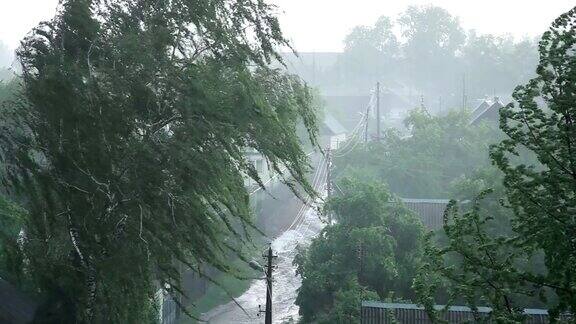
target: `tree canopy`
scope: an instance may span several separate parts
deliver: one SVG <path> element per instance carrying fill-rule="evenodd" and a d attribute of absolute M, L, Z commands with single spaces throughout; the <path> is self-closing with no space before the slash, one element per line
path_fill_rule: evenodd
<path fill-rule="evenodd" d="M 573 216 L 576 206 L 576 154 L 573 147 L 576 130 L 574 123 L 576 117 L 575 96 L 576 60 L 573 49 L 576 44 L 576 7 L 556 19 L 549 30 L 543 36 L 539 44 L 540 60 L 537 70 L 538 76 L 525 85 L 517 87 L 514 93 L 515 101 L 504 108 L 501 112 L 500 122 L 501 128 L 509 138 L 503 141 L 492 149 L 491 155 L 494 162 L 505 174 L 504 183 L 506 195 L 515 214 L 514 227 L 523 245 L 537 247 L 544 251 L 548 274 L 544 280 L 547 286 L 553 287 L 559 298 L 559 303 L 555 310 L 570 310 L 573 314 L 576 310 L 576 284 L 574 277 L 576 270 L 576 246 L 573 238 L 576 233 L 576 221 Z M 535 154 L 539 164 L 528 165 L 515 163 L 513 157 L 518 155 L 523 148 Z"/>
<path fill-rule="evenodd" d="M 500 127 L 507 137 L 499 143 L 491 147 L 490 154 L 493 164 L 501 171 L 500 184 L 492 183 L 496 194 L 490 201 L 490 193 L 485 191 L 478 196 L 472 206 L 462 211 L 454 202 L 446 209 L 444 230 L 448 239 L 447 244 L 427 243 L 428 257 L 416 282 L 421 302 L 433 313 L 431 305 L 435 295 L 441 289 L 453 290 L 452 299 L 459 295 L 468 304 L 475 307 L 480 304 L 493 307 L 496 318 L 501 322 L 517 322 L 523 320 L 522 308 L 540 305 L 550 309 L 550 315 L 556 319 L 564 312 L 574 313 L 576 309 L 574 273 L 575 269 L 574 240 L 575 175 L 573 167 L 576 157 L 573 152 L 574 124 L 574 84 L 576 60 L 573 50 L 576 43 L 576 7 L 556 19 L 539 43 L 540 61 L 537 70 L 537 76 L 526 84 L 517 87 L 514 93 L 514 101 L 500 111 Z M 447 266 L 446 259 L 455 257 L 457 266 Z"/>
<path fill-rule="evenodd" d="M 142 322 L 149 318 L 156 290 L 161 286 L 173 295 L 179 295 L 179 264 L 199 272 L 199 263 L 207 263 L 219 269 L 232 272 L 222 256 L 230 251 L 237 252 L 247 239 L 247 229 L 252 226 L 248 194 L 244 187 L 244 177 L 249 176 L 262 184 L 253 166 L 245 159 L 244 152 L 249 149 L 259 150 L 294 191 L 297 183 L 309 194 L 314 194 L 305 177 L 310 167 L 296 132 L 301 123 L 307 129 L 309 141 L 316 145 L 317 127 L 309 90 L 298 78 L 267 67 L 272 58 L 280 59 L 275 48 L 288 45 L 281 32 L 272 7 L 261 0 L 173 1 L 129 0 L 62 0 L 55 18 L 36 27 L 24 40 L 17 54 L 22 65 L 24 87 L 21 100 L 2 108 L 7 113 L 17 111 L 17 120 L 2 125 L 0 137 L 10 194 L 27 209 L 23 228 L 24 236 L 14 251 L 26 265 L 20 269 L 22 275 L 46 300 L 38 316 L 58 318 L 60 322 Z"/>
<path fill-rule="evenodd" d="M 454 76 L 448 75 L 448 80 L 443 79 L 448 73 L 450 66 L 455 60 L 456 51 L 465 42 L 465 34 L 459 23 L 458 19 L 449 14 L 446 10 L 439 7 L 431 6 L 419 7 L 411 6 L 400 16 L 399 21 L 403 36 L 406 40 L 404 47 L 405 57 L 409 64 L 408 74 L 413 84 L 424 91 L 439 81 L 444 84 Z"/>
<path fill-rule="evenodd" d="M 449 195 L 451 182 L 456 181 L 462 176 L 489 165 L 488 150 L 490 144 L 497 142 L 500 135 L 492 125 L 484 123 L 477 125 L 470 125 L 470 112 L 453 110 L 442 116 L 434 116 L 424 109 L 414 109 L 404 121 L 409 131 L 408 135 L 393 129 L 388 130 L 380 141 L 369 142 L 365 145 L 359 145 L 349 152 L 335 152 L 335 177 L 339 177 L 354 174 L 366 180 L 373 179 L 387 183 L 392 192 L 404 198 L 438 198 L 445 199 Z"/>
<path fill-rule="evenodd" d="M 384 76 L 393 76 L 400 58 L 400 44 L 393 30 L 393 23 L 390 18 L 383 16 L 378 19 L 374 26 L 357 26 L 345 37 L 345 49 L 338 62 L 338 68 L 342 70 L 343 74 L 350 78 L 356 83 L 359 88 L 368 88 Z"/>
<path fill-rule="evenodd" d="M 346 178 L 337 183 L 343 192 L 327 202 L 326 212 L 333 212 L 337 223 L 325 227 L 307 250 L 302 250 L 295 260 L 297 272 L 303 279 L 296 301 L 304 322 L 335 323 L 351 323 L 359 321 L 359 305 L 362 300 L 375 300 L 389 298 L 396 300 L 413 298 L 414 294 L 411 288 L 412 279 L 417 269 L 424 229 L 421 222 L 394 197 L 383 184 L 363 182 L 353 178 Z"/>

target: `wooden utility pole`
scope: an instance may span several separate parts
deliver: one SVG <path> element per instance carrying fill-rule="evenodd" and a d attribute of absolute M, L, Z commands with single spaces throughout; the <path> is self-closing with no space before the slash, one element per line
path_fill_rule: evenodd
<path fill-rule="evenodd" d="M 268 265 L 266 268 L 266 316 L 264 320 L 264 324 L 272 324 L 272 258 L 274 257 L 272 254 L 272 245 L 268 249 Z"/>
<path fill-rule="evenodd" d="M 273 268 L 272 263 L 273 255 L 271 245 L 268 250 L 267 259 L 267 266 L 266 277 L 267 287 L 266 298 L 265 319 L 265 324 L 272 324 L 272 274 Z"/>
<path fill-rule="evenodd" d="M 331 150 L 330 146 L 328 146 L 327 151 L 327 161 L 326 165 L 327 171 L 326 169 L 327 175 L 326 181 L 327 187 L 327 198 L 330 199 L 331 195 L 332 188 L 331 183 Z M 332 213 L 328 212 L 328 224 L 332 224 L 331 214 Z"/>
<path fill-rule="evenodd" d="M 257 305 L 259 310 L 257 316 L 261 316 L 262 313 L 265 313 L 265 324 L 272 324 L 272 275 L 273 269 L 272 260 L 278 256 L 273 255 L 271 244 L 268 249 L 267 253 L 263 254 L 262 257 L 267 260 L 267 265 L 265 269 L 256 262 L 250 262 L 251 267 L 257 270 L 264 271 L 266 276 L 265 278 L 267 287 L 266 292 L 266 300 L 265 311 L 261 310 L 261 305 Z"/>
<path fill-rule="evenodd" d="M 358 257 L 358 280 L 362 285 L 363 280 L 364 262 L 364 255 L 365 253 L 362 241 L 361 241 L 359 242 L 358 243 L 357 249 Z"/>
<path fill-rule="evenodd" d="M 467 104 L 466 87 L 466 74 L 463 74 L 462 81 L 462 109 L 465 109 Z"/>
<path fill-rule="evenodd" d="M 377 132 L 377 141 L 380 141 L 381 132 L 380 129 L 381 124 L 380 111 L 380 82 L 377 82 L 376 89 L 376 106 Z"/>
<path fill-rule="evenodd" d="M 370 104 L 369 104 L 366 110 L 366 113 L 364 117 L 365 119 L 365 125 L 364 140 L 365 145 L 368 141 L 368 132 L 369 120 Z"/>

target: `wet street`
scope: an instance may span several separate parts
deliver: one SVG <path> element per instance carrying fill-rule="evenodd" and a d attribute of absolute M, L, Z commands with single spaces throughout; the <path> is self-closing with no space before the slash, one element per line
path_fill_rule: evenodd
<path fill-rule="evenodd" d="M 324 225 L 319 218 L 315 208 L 306 207 L 303 211 L 301 222 L 282 234 L 272 242 L 273 251 L 278 257 L 276 261 L 277 268 L 274 272 L 273 279 L 273 323 L 284 323 L 297 322 L 298 316 L 298 308 L 294 303 L 301 280 L 295 273 L 292 263 L 296 252 L 296 246 L 299 244 L 307 246 L 320 231 Z M 233 302 L 219 306 L 207 313 L 203 314 L 203 319 L 210 323 L 216 324 L 241 323 L 264 323 L 263 316 L 258 317 L 259 304 L 264 311 L 266 292 L 266 285 L 264 280 L 253 280 L 249 289 L 242 295 L 235 300 L 244 308 L 245 312 Z"/>

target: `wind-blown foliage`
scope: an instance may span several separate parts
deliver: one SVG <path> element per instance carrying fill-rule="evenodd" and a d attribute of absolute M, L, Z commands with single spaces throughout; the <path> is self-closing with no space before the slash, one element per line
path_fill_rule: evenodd
<path fill-rule="evenodd" d="M 480 195 L 471 209 L 461 214 L 455 204 L 451 204 L 446 211 L 444 228 L 448 241 L 446 245 L 428 242 L 426 249 L 428 257 L 415 283 L 421 301 L 431 312 L 435 294 L 442 288 L 449 290 L 454 301 L 457 295 L 472 307 L 480 304 L 493 307 L 496 318 L 501 322 L 517 322 L 522 320 L 521 308 L 533 307 L 536 302 L 542 303 L 556 319 L 564 311 L 576 313 L 576 285 L 575 281 L 576 257 L 574 212 L 576 205 L 576 157 L 573 148 L 576 131 L 573 121 L 576 115 L 575 102 L 576 57 L 573 52 L 576 45 L 576 7 L 556 20 L 540 41 L 540 63 L 537 70 L 538 76 L 522 86 L 518 86 L 514 93 L 515 101 L 500 111 L 500 128 L 508 137 L 500 143 L 491 147 L 490 157 L 503 174 L 502 186 L 496 186 L 500 203 L 487 202 L 486 193 Z M 453 254 L 459 262 L 450 266 L 444 261 Z"/>
<path fill-rule="evenodd" d="M 230 251 L 237 251 L 246 238 L 246 228 L 251 226 L 248 198 L 243 179 L 245 174 L 259 181 L 257 173 L 244 157 L 244 151 L 251 147 L 262 153 L 278 173 L 286 165 L 284 180 L 294 188 L 298 182 L 309 195 L 314 193 L 304 177 L 309 167 L 296 132 L 298 123 L 304 123 L 311 142 L 315 145 L 317 128 L 309 90 L 298 79 L 267 67 L 272 58 L 278 58 L 275 46 L 286 45 L 271 7 L 261 0 L 235 1 L 68 0 L 62 2 L 55 18 L 38 26 L 23 42 L 18 54 L 23 70 L 25 101 L 16 107 L 21 118 L 1 136 L 13 192 L 26 202 L 25 238 L 21 244 L 26 263 L 23 273 L 49 301 L 41 309 L 43 316 L 54 316 L 60 322 L 80 322 L 133 323 L 146 321 L 158 283 L 174 295 L 179 295 L 179 263 L 196 270 L 199 263 L 207 263 L 223 271 L 232 271 L 221 256 Z"/>
<path fill-rule="evenodd" d="M 359 321 L 359 305 L 362 300 L 377 300 L 389 298 L 402 299 L 409 299 L 414 296 L 411 286 L 412 279 L 418 266 L 424 229 L 417 217 L 404 207 L 382 184 L 361 182 L 356 179 L 345 178 L 339 184 L 343 193 L 327 202 L 327 212 L 333 212 L 338 223 L 326 227 L 312 243 L 307 251 L 300 251 L 294 262 L 297 267 L 297 272 L 303 279 L 296 301 L 304 322 L 336 323 L 353 323 Z"/>
<path fill-rule="evenodd" d="M 542 264 L 542 255 L 537 250 L 520 248 L 509 224 L 510 219 L 509 210 L 498 206 L 498 202 L 488 189 L 482 193 L 473 201 L 460 206 L 454 200 L 447 206 L 444 217 L 444 231 L 435 237 L 431 232 L 426 238 L 423 262 L 414 281 L 414 288 L 417 292 L 419 303 L 425 306 L 430 316 L 441 323 L 433 306 L 437 304 L 468 305 L 474 309 L 479 306 L 489 306 L 493 308 L 492 319 L 500 323 L 516 323 L 525 319 L 522 313 L 524 308 L 542 308 L 546 305 L 538 301 L 538 296 L 547 297 L 552 296 L 532 279 L 546 272 Z"/>
<path fill-rule="evenodd" d="M 556 19 L 549 30 L 543 36 L 539 44 L 540 62 L 537 71 L 538 76 L 523 86 L 518 86 L 514 93 L 515 102 L 501 110 L 500 126 L 509 138 L 493 148 L 491 155 L 494 162 L 505 174 L 504 183 L 506 194 L 515 214 L 514 228 L 523 244 L 527 246 L 536 246 L 544 251 L 548 275 L 541 280 L 554 289 L 559 298 L 559 303 L 554 311 L 567 310 L 576 313 L 576 220 L 574 216 L 576 208 L 576 152 L 574 148 L 576 136 L 576 126 L 574 122 L 576 118 L 576 83 L 576 57 L 574 53 L 576 46 L 576 7 Z M 540 165 L 527 165 L 514 163 L 513 156 L 518 155 L 519 149 L 526 149 L 534 153 Z"/>

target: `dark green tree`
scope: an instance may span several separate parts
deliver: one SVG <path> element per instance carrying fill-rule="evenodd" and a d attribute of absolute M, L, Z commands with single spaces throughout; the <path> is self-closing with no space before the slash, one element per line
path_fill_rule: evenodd
<path fill-rule="evenodd" d="M 249 176 L 261 183 L 254 168 L 243 156 L 246 149 L 255 149 L 262 153 L 287 184 L 296 190 L 297 183 L 309 194 L 314 194 L 305 178 L 309 165 L 296 132 L 299 124 L 305 125 L 310 142 L 315 146 L 317 128 L 309 90 L 299 79 L 268 67 L 273 58 L 280 59 L 274 48 L 288 45 L 272 12 L 273 8 L 261 0 L 238 1 L 63 0 L 54 19 L 38 26 L 23 42 L 17 53 L 23 69 L 24 100 L 4 110 L 18 110 L 19 120 L 4 127 L 0 136 L 9 188 L 27 210 L 23 230 L 25 234 L 19 245 L 26 266 L 19 270 L 48 302 L 41 307 L 40 320 L 61 322 L 138 323 L 148 320 L 157 288 L 164 287 L 174 296 L 180 295 L 179 264 L 196 271 L 202 262 L 233 274 L 223 255 L 240 250 L 252 225 L 244 177 Z"/>
<path fill-rule="evenodd" d="M 503 174 L 502 185 L 492 183 L 496 196 L 484 191 L 463 213 L 454 202 L 446 209 L 444 230 L 448 241 L 443 244 L 428 241 L 426 251 L 427 258 L 415 283 L 415 289 L 419 291 L 420 301 L 431 311 L 439 290 L 446 289 L 451 301 L 460 300 L 474 307 L 478 305 L 493 307 L 497 322 L 514 322 L 523 321 L 521 308 L 538 306 L 549 308 L 551 316 L 557 319 L 565 310 L 573 314 L 576 309 L 576 285 L 574 281 L 576 251 L 574 243 L 576 224 L 574 220 L 576 177 L 573 166 L 576 161 L 572 143 L 576 129 L 573 122 L 576 113 L 573 81 L 576 77 L 576 58 L 572 50 L 576 44 L 576 7 L 556 19 L 539 43 L 540 59 L 536 77 L 523 86 L 518 86 L 514 93 L 515 101 L 500 111 L 500 128 L 508 137 L 500 143 L 491 147 L 491 159 Z"/>
<path fill-rule="evenodd" d="M 576 152 L 574 148 L 576 135 L 576 95 L 576 57 L 573 50 L 576 45 L 576 7 L 556 19 L 549 30 L 543 36 L 539 44 L 540 60 L 537 70 L 537 76 L 525 85 L 517 87 L 514 93 L 515 102 L 501 110 L 500 126 L 509 138 L 503 141 L 492 149 L 491 156 L 494 162 L 505 173 L 504 182 L 507 197 L 515 215 L 514 228 L 524 246 L 532 246 L 542 249 L 545 254 L 545 263 L 548 270 L 546 277 L 542 278 L 543 284 L 553 288 L 560 299 L 555 311 L 570 310 L 573 314 L 576 310 L 576 220 Z M 514 158 L 521 150 L 527 150 L 537 158 L 539 163 L 531 165 L 516 163 Z"/>
<path fill-rule="evenodd" d="M 362 300 L 409 299 L 415 297 L 410 285 L 417 269 L 421 250 L 421 240 L 424 234 L 423 226 L 416 216 L 404 207 L 382 184 L 361 182 L 357 179 L 347 178 L 338 183 L 343 193 L 327 202 L 327 212 L 333 212 L 338 223 L 326 227 L 305 251 L 300 253 L 295 260 L 297 272 L 303 279 L 296 301 L 304 322 L 343 323 L 359 322 L 359 305 Z"/>
<path fill-rule="evenodd" d="M 425 306 L 430 316 L 441 322 L 433 306 L 437 304 L 454 305 L 467 305 L 474 309 L 479 306 L 490 306 L 493 310 L 490 318 L 500 323 L 516 323 L 525 320 L 522 312 L 524 308 L 541 308 L 546 306 L 539 301 L 539 296 L 550 296 L 547 291 L 531 279 L 546 272 L 542 264 L 542 255 L 534 249 L 525 249 L 518 246 L 517 239 L 510 227 L 510 211 L 500 206 L 497 197 L 488 190 L 479 195 L 474 201 L 466 201 L 461 207 L 454 200 L 447 206 L 444 217 L 444 231 L 436 234 L 431 233 L 426 237 L 423 262 L 414 281 L 414 288 L 417 292 L 419 303 Z"/>

